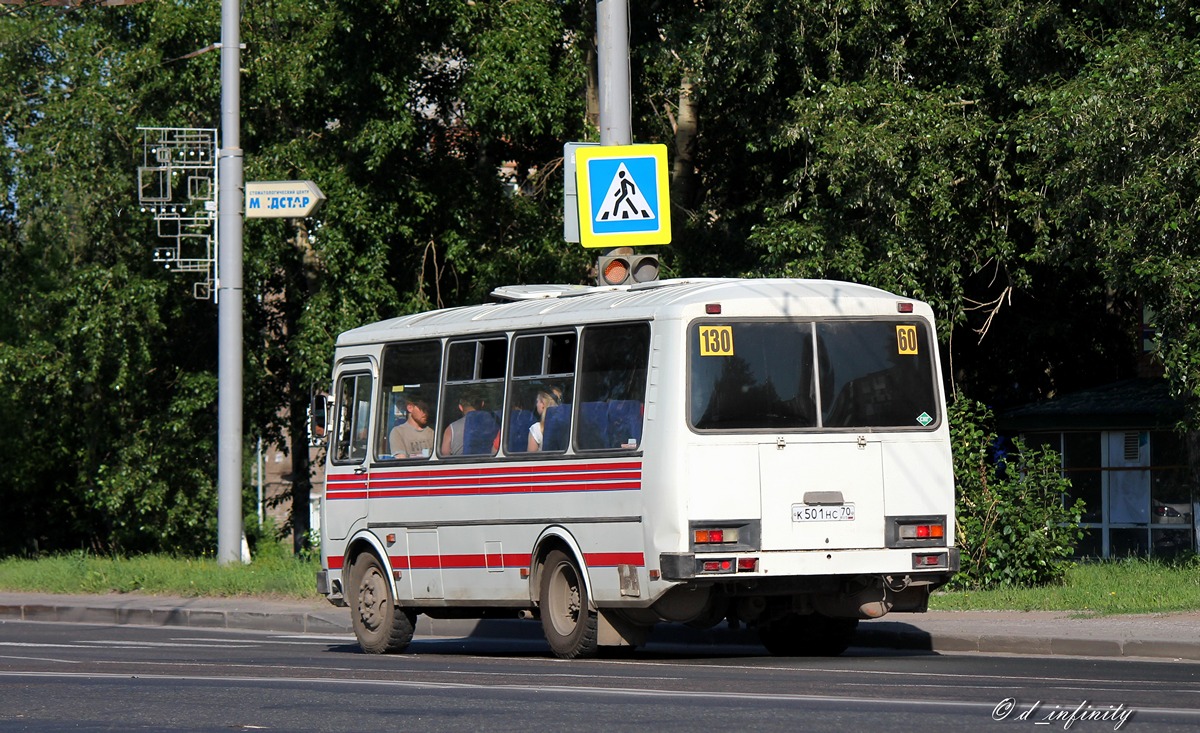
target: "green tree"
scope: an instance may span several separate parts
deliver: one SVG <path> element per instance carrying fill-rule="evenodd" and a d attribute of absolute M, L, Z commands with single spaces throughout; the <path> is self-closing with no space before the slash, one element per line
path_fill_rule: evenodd
<path fill-rule="evenodd" d="M 263 295 L 253 304 L 248 348 L 255 423 L 269 441 L 280 442 L 290 433 L 294 467 L 293 507 L 308 505 L 304 415 L 311 388 L 327 380 L 333 338 L 341 331 L 369 321 L 415 311 L 484 300 L 495 286 L 516 282 L 583 281 L 588 271 L 585 257 L 561 242 L 561 141 L 578 137 L 584 120 L 580 47 L 571 43 L 566 21 L 573 7 L 533 0 L 469 5 L 459 2 L 407 3 L 349 0 L 338 3 L 280 2 L 248 12 L 245 21 L 247 83 L 244 88 L 248 179 L 311 179 L 318 182 L 329 201 L 310 224 L 257 221 L 247 226 L 247 291 Z M 307 538 L 307 514 L 294 511 L 292 532 L 298 549 Z"/>
<path fill-rule="evenodd" d="M 567 17 L 580 6 L 527 2 L 471 5 L 446 1 L 419 5 L 365 0 L 329 4 L 282 0 L 247 8 L 244 24 L 243 142 L 248 179 L 312 178 L 329 196 L 329 205 L 311 223 L 256 221 L 246 226 L 247 349 L 247 431 L 279 443 L 290 433 L 292 454 L 303 457 L 303 417 L 310 387 L 326 380 L 333 337 L 347 327 L 413 310 L 478 300 L 499 283 L 586 278 L 586 258 L 562 245 L 557 213 L 562 138 L 575 138 L 585 119 L 580 45 L 565 43 Z M 214 127 L 219 109 L 218 54 L 200 52 L 220 33 L 212 3 L 177 2 L 71 10 L 30 6 L 7 10 L 0 32 L 5 207 L 0 222 L 3 283 L 17 295 L 3 304 L 3 380 L 12 398 L 3 409 L 24 439 L 9 445 L 3 458 L 18 479 L 10 487 L 29 509 L 27 526 L 9 536 L 9 551 L 35 540 L 40 549 L 82 544 L 105 549 L 203 549 L 212 538 L 215 317 L 211 304 L 189 299 L 189 287 L 152 266 L 153 223 L 134 209 L 136 126 Z M 306 507 L 308 487 L 301 464 L 293 500 Z M 294 528 L 298 547 L 307 537 L 302 511 Z M 501 180 L 498 169 L 511 160 L 512 182 Z"/>
<path fill-rule="evenodd" d="M 158 96 L 163 88 L 192 81 L 186 74 L 176 76 L 166 60 L 213 28 L 182 4 L 159 23 L 130 22 L 151 17 L 153 7 L 129 9 L 113 14 L 94 9 L 76 12 L 34 7 L 4 8 L 0 28 L 0 179 L 5 198 L 0 214 L 0 282 L 7 296 L 0 303 L 0 386 L 6 396 L 3 418 L 13 434 L 0 450 L 0 462 L 6 467 L 3 500 L 19 509 L 0 543 L 0 552 L 32 551 L 81 546 L 98 550 L 205 549 L 212 532 L 211 430 L 214 387 L 210 312 L 164 279 L 146 256 L 152 230 L 134 208 L 134 117 L 156 113 L 168 118 Z M 175 120 L 185 121 L 205 102 L 201 92 L 171 108 Z"/>
<path fill-rule="evenodd" d="M 1057 3 L 856 2 L 833 0 L 791 5 L 752 0 L 738 3 L 652 3 L 636 47 L 645 72 L 637 92 L 643 130 L 662 138 L 683 128 L 669 125 L 672 95 L 686 84 L 700 131 L 692 143 L 701 186 L 676 232 L 676 269 L 690 273 L 827 277 L 865 282 L 931 302 L 939 314 L 955 382 L 1011 404 L 1133 373 L 1141 297 L 1161 308 L 1168 371 L 1178 374 L 1189 361 L 1174 351 L 1190 325 L 1170 315 L 1187 313 L 1191 263 L 1164 259 L 1150 266 L 1117 256 L 1136 247 L 1098 249 L 1090 212 L 1100 209 L 1119 221 L 1127 243 L 1171 228 L 1148 214 L 1155 207 L 1177 227 L 1191 220 L 1187 168 L 1177 167 L 1192 149 L 1192 70 L 1194 18 L 1182 3 L 1085 3 L 1066 9 Z M 1146 145 L 1126 157 L 1131 165 L 1149 165 L 1178 185 L 1169 196 L 1133 193 L 1126 170 L 1107 161 L 1125 129 L 1145 130 Z M 1067 133 L 1061 116 L 1090 109 L 1097 108 L 1095 145 L 1080 147 L 1078 124 Z M 1111 180 L 1112 205 L 1096 206 L 1096 180 Z M 1134 62 L 1148 71 L 1125 83 L 1116 65 Z M 1162 249 L 1177 253 L 1188 241 L 1182 233 Z M 1180 151 L 1159 163 L 1149 146 Z M 1175 307 L 1156 296 L 1172 291 Z M 1136 206 L 1138 194 L 1155 206 Z M 1125 86 L 1115 95 L 1104 84 Z"/>
<path fill-rule="evenodd" d="M 998 441 L 992 425 L 992 414 L 984 405 L 961 396 L 950 407 L 957 496 L 956 543 L 961 552 L 962 569 L 954 582 L 965 587 L 1024 586 L 1061 582 L 1083 532 L 1079 525 L 1084 509 L 1083 499 L 1067 504 L 1070 481 L 1062 476 L 1060 457 L 1054 450 L 1028 448 L 1018 440 L 1012 453 L 996 456 Z"/>
<path fill-rule="evenodd" d="M 1019 144 L 1033 152 L 1020 172 L 1040 187 L 1028 191 L 1026 219 L 1039 223 L 1039 253 L 1048 260 L 1091 261 L 1114 291 L 1135 296 L 1151 308 L 1161 335 L 1159 355 L 1176 392 L 1190 404 L 1192 426 L 1200 419 L 1200 333 L 1195 316 L 1200 304 L 1200 179 L 1200 13 L 1190 2 L 1129 3 L 1062 28 L 1055 41 L 1078 61 L 1076 73 L 1027 87 L 1021 97 L 1041 113 L 1024 126 Z"/>

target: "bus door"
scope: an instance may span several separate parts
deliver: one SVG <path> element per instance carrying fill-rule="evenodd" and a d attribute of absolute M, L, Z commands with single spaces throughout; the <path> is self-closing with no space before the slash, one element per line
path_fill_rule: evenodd
<path fill-rule="evenodd" d="M 868 435 L 858 436 L 849 435 L 830 442 L 802 442 L 780 438 L 778 442 L 759 446 L 761 490 L 762 546 L 763 551 L 801 549 L 808 550 L 882 548 L 885 542 L 883 461 L 880 441 Z"/>
<path fill-rule="evenodd" d="M 399 344 L 387 347 L 384 352 L 380 413 L 377 420 L 376 459 L 368 477 L 370 522 L 384 541 L 392 568 L 401 573 L 397 589 L 402 598 L 439 599 L 443 597 L 442 562 L 438 524 L 440 507 L 444 501 L 429 493 L 453 479 L 430 458 L 439 443 L 434 422 L 437 389 L 430 379 L 405 384 L 396 377 L 398 371 L 411 378 L 411 370 L 397 370 L 397 358 L 426 345 Z"/>
<path fill-rule="evenodd" d="M 455 481 L 460 478 L 451 464 L 442 464 L 434 458 L 441 446 L 442 431 L 438 424 L 439 407 L 457 409 L 457 405 L 441 404 L 442 344 L 438 339 L 389 343 L 382 348 L 378 392 L 380 403 L 375 423 L 375 459 L 369 477 L 369 522 L 384 544 L 393 570 L 400 573 L 397 586 L 401 598 L 434 599 L 443 598 L 442 551 L 439 523 L 447 519 L 444 512 Z"/>
<path fill-rule="evenodd" d="M 340 364 L 334 376 L 334 413 L 331 422 L 333 432 L 327 468 L 323 528 L 326 537 L 332 540 L 345 540 L 356 525 L 364 522 L 367 515 L 369 468 L 368 456 L 371 404 L 374 393 L 374 364 L 365 361 Z"/>

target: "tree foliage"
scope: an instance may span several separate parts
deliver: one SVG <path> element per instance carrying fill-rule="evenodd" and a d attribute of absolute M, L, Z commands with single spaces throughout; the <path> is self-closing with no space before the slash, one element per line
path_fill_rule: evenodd
<path fill-rule="evenodd" d="M 205 24 L 183 8 L 161 27 L 126 22 L 138 13 L 101 16 L 28 8 L 8 10 L 0 25 L 0 132 L 5 142 L 0 172 L 6 202 L 0 213 L 0 276 L 6 296 L 0 304 L 0 382 L 6 395 L 2 417 L 13 433 L 0 450 L 6 504 L 18 508 L 0 546 L 5 551 L 74 547 L 156 549 L 167 537 L 170 546 L 200 549 L 213 533 L 213 481 L 209 469 L 215 442 L 210 429 L 215 386 L 210 313 L 162 278 L 145 255 L 152 230 L 135 213 L 134 131 L 130 118 L 161 110 L 161 83 L 153 69 Z M 184 118 L 205 100 L 198 94 L 172 110 Z"/>
<path fill-rule="evenodd" d="M 658 86 L 643 95 L 665 101 L 680 77 L 691 79 L 702 114 L 698 167 L 705 197 L 676 233 L 676 268 L 688 272 L 829 277 L 865 282 L 932 302 L 939 314 L 956 382 L 974 386 L 972 393 L 1009 405 L 1129 375 L 1134 368 L 1142 302 L 1156 308 L 1168 374 L 1182 394 L 1195 388 L 1196 330 L 1185 314 L 1194 312 L 1195 202 L 1194 149 L 1197 37 L 1196 12 L 1186 3 L 920 2 L 827 0 L 798 4 L 749 2 L 659 3 L 658 37 L 687 42 L 645 47 Z"/>

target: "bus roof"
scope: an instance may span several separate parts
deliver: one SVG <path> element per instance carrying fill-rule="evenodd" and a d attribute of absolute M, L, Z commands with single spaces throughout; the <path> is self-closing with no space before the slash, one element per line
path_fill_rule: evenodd
<path fill-rule="evenodd" d="M 561 285 L 512 286 L 497 289 L 493 294 L 511 301 L 442 309 L 384 320 L 343 332 L 337 339 L 338 347 L 406 339 L 503 331 L 516 328 L 562 327 L 579 324 L 681 317 L 684 312 L 709 303 L 721 302 L 730 316 L 743 310 L 733 304 L 745 305 L 759 315 L 800 316 L 850 316 L 895 314 L 897 300 L 914 304 L 914 313 L 933 317 L 928 305 L 866 285 L 831 280 L 714 278 L 710 279 L 668 279 L 628 286 L 606 286 L 596 287 Z"/>

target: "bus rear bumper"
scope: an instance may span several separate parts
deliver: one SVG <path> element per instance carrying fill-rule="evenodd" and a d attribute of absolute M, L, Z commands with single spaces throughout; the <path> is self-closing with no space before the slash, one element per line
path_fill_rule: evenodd
<path fill-rule="evenodd" d="M 802 551 L 739 553 L 663 553 L 658 557 L 662 580 L 675 582 L 706 578 L 720 579 L 732 576 L 739 580 L 758 580 L 821 576 L 899 576 L 950 577 L 960 569 L 960 552 L 955 547 L 926 547 L 909 549 Z"/>
<path fill-rule="evenodd" d="M 731 613 L 743 622 L 764 623 L 790 615 L 817 614 L 834 618 L 873 619 L 895 612 L 926 612 L 930 593 L 950 580 L 959 568 L 959 551 L 952 547 L 933 548 L 812 552 L 803 551 L 760 553 L 717 557 L 684 553 L 660 554 L 660 574 L 676 585 L 650 608 L 671 621 L 681 599 L 693 599 L 695 608 L 706 602 L 705 608 L 695 612 L 696 618 L 720 617 Z M 936 563 L 931 564 L 929 558 L 936 555 Z"/>

